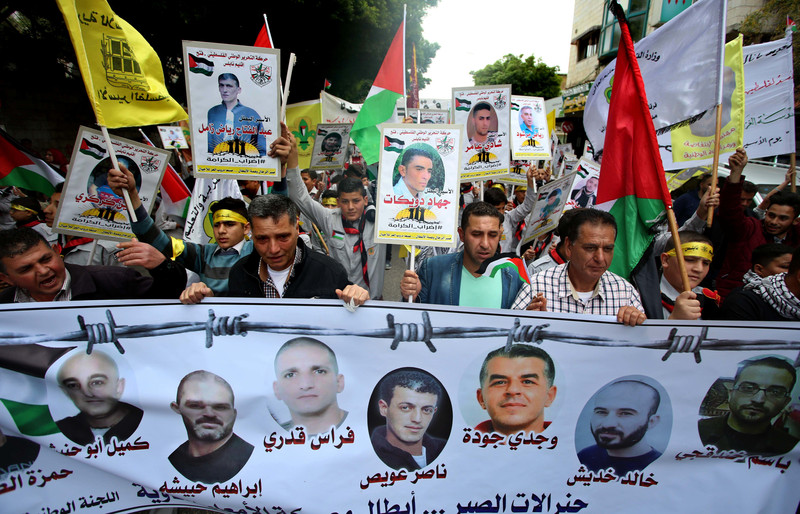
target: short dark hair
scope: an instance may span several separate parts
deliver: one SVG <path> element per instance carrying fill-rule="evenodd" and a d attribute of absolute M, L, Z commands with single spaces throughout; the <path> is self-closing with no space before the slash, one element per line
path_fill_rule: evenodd
<path fill-rule="evenodd" d="M 353 177 L 360 178 L 366 174 L 365 168 L 361 164 L 355 163 L 351 163 L 348 167 L 342 174 L 346 177 Z"/>
<path fill-rule="evenodd" d="M 793 210 L 795 218 L 800 214 L 800 197 L 797 193 L 793 193 L 784 191 L 780 191 L 770 198 L 770 206 L 775 205 L 790 206 Z"/>
<path fill-rule="evenodd" d="M 350 177 L 346 177 L 337 184 L 338 197 L 343 193 L 350 193 L 357 192 L 366 198 L 367 193 L 361 180 L 356 178 Z"/>
<path fill-rule="evenodd" d="M 244 201 L 238 198 L 229 197 L 225 197 L 211 205 L 209 209 L 212 215 L 220 210 L 229 210 L 237 213 L 248 219 L 248 206 Z"/>
<path fill-rule="evenodd" d="M 608 225 L 613 227 L 616 238 L 617 226 L 616 220 L 610 213 L 598 209 L 590 208 L 586 208 L 578 211 L 573 217 L 566 235 L 572 243 L 576 242 L 579 236 L 581 226 L 585 224 L 600 225 Z"/>
<path fill-rule="evenodd" d="M 277 362 L 280 355 L 291 348 L 298 346 L 311 346 L 321 348 L 327 352 L 333 364 L 334 371 L 338 374 L 338 362 L 334 351 L 326 344 L 316 339 L 309 337 L 298 337 L 286 341 L 279 349 L 274 359 L 274 364 L 276 373 L 278 372 L 277 367 Z"/>
<path fill-rule="evenodd" d="M 383 401 L 388 405 L 390 404 L 396 387 L 402 387 L 420 393 L 429 393 L 437 396 L 437 404 L 442 395 L 442 389 L 437 380 L 430 374 L 421 370 L 409 369 L 400 369 L 387 374 L 381 381 L 379 385 L 379 400 Z"/>
<path fill-rule="evenodd" d="M 620 384 L 631 384 L 643 386 L 652 394 L 652 402 L 648 413 L 648 417 L 652 416 L 656 414 L 660 405 L 660 393 L 656 388 L 649 384 L 640 380 L 628 379 L 624 379 L 615 381 L 602 388 L 598 393 L 611 387 Z"/>
<path fill-rule="evenodd" d="M 560 244 L 564 241 L 569 229 L 569 225 L 574 217 L 582 208 L 575 208 L 566 211 L 562 214 L 558 224 L 553 233 L 561 238 Z"/>
<path fill-rule="evenodd" d="M 186 382 L 196 379 L 199 380 L 212 380 L 218 383 L 227 389 L 231 396 L 231 405 L 234 406 L 235 399 L 233 390 L 229 383 L 221 377 L 211 372 L 204 370 L 196 370 L 184 376 L 179 383 L 176 395 L 176 403 L 180 406 L 181 399 L 183 395 L 183 388 Z"/>
<path fill-rule="evenodd" d="M 318 173 L 314 170 L 308 169 L 305 169 L 301 170 L 301 175 L 303 174 L 307 174 L 312 180 L 316 180 L 318 177 Z"/>
<path fill-rule="evenodd" d="M 479 382 L 482 387 L 487 375 L 488 363 L 494 358 L 498 357 L 517 358 L 536 358 L 541 359 L 544 363 L 544 373 L 547 380 L 548 387 L 552 387 L 555 376 L 555 371 L 554 362 L 547 352 L 537 346 L 526 344 L 513 344 L 508 350 L 503 346 L 487 354 L 480 369 L 479 378 Z"/>
<path fill-rule="evenodd" d="M 753 366 L 763 366 L 786 371 L 792 376 L 792 382 L 789 388 L 790 392 L 793 389 L 797 378 L 797 373 L 795 367 L 787 360 L 779 357 L 767 356 L 767 357 L 745 360 L 738 367 L 734 379 L 734 384 L 737 382 L 742 372 L 746 369 Z"/>
<path fill-rule="evenodd" d="M 249 218 L 251 221 L 255 218 L 270 218 L 276 221 L 280 219 L 283 215 L 288 215 L 290 225 L 295 225 L 299 214 L 298 209 L 295 203 L 287 197 L 279 194 L 268 194 L 255 197 L 251 202 L 248 209 Z"/>
<path fill-rule="evenodd" d="M 505 205 L 509 201 L 505 193 L 499 189 L 494 187 L 492 187 L 484 191 L 484 201 L 494 206 L 501 204 Z"/>
<path fill-rule="evenodd" d="M 757 265 L 766 266 L 771 262 L 782 255 L 793 254 L 794 249 L 788 245 L 780 243 L 767 243 L 756 247 L 753 251 L 751 259 L 751 269 Z"/>
<path fill-rule="evenodd" d="M 800 271 L 800 247 L 794 250 L 791 261 L 788 271 L 790 274 L 794 274 Z"/>
<path fill-rule="evenodd" d="M 338 198 L 338 194 L 337 190 L 326 189 L 323 193 L 322 192 L 321 199 L 334 198 Z"/>
<path fill-rule="evenodd" d="M 32 197 L 19 197 L 11 201 L 11 206 L 19 206 L 35 212 L 31 213 L 39 220 L 43 219 L 44 214 L 41 205 L 38 200 Z"/>
<path fill-rule="evenodd" d="M 218 83 L 223 80 L 231 80 L 235 81 L 237 87 L 240 87 L 239 79 L 238 78 L 235 74 L 231 73 L 223 73 L 218 76 Z"/>
<path fill-rule="evenodd" d="M 680 241 L 682 245 L 688 243 L 699 242 L 708 244 L 713 246 L 712 240 L 707 236 L 701 233 L 687 230 L 679 232 Z M 665 245 L 664 252 L 669 252 L 675 248 L 674 238 L 670 237 Z"/>
<path fill-rule="evenodd" d="M 44 237 L 38 232 L 28 227 L 20 227 L 0 231 L 0 272 L 6 273 L 6 269 L 2 259 L 11 258 L 22 254 L 41 243 L 45 244 L 49 248 L 51 248 Z"/>
<path fill-rule="evenodd" d="M 414 157 L 419 156 L 427 158 L 433 161 L 433 159 L 429 152 L 419 148 L 409 148 L 403 152 L 401 159 L 401 165 L 406 166 Z"/>
<path fill-rule="evenodd" d="M 476 202 L 473 202 L 469 204 L 464 208 L 461 219 L 461 229 L 465 231 L 469 224 L 469 220 L 470 216 L 488 216 L 497 218 L 499 220 L 499 224 L 502 226 L 504 219 L 504 215 L 497 210 L 493 205 L 484 201 L 480 201 Z"/>
<path fill-rule="evenodd" d="M 483 110 L 487 110 L 491 111 L 491 106 L 489 103 L 485 102 L 478 102 L 473 109 L 472 115 L 474 118 L 478 112 Z"/>
<path fill-rule="evenodd" d="M 745 180 L 742 184 L 742 190 L 747 193 L 755 193 L 758 191 L 758 187 L 754 183 Z"/>

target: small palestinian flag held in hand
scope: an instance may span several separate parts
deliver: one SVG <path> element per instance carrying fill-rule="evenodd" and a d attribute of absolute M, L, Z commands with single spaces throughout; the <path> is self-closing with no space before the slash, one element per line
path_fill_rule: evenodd
<path fill-rule="evenodd" d="M 405 144 L 403 140 L 389 137 L 390 136 L 384 136 L 384 150 L 400 153 L 403 151 Z"/>
<path fill-rule="evenodd" d="M 192 54 L 188 54 L 189 60 L 189 68 L 190 72 L 202 74 L 209 76 L 213 75 L 214 65 L 213 61 L 198 57 Z"/>
<path fill-rule="evenodd" d="M 484 276 L 493 277 L 504 268 L 508 268 L 515 272 L 522 282 L 530 284 L 530 279 L 527 272 L 527 268 L 522 258 L 514 253 L 509 252 L 496 255 L 484 261 L 478 269 L 478 274 Z"/>

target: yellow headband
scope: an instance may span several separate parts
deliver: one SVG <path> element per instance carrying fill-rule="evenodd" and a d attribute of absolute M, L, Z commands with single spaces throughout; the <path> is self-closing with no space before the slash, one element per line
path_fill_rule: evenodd
<path fill-rule="evenodd" d="M 713 260 L 713 247 L 706 243 L 696 242 L 682 244 L 681 246 L 684 256 L 691 257 L 699 257 L 711 261 Z M 668 252 L 666 252 L 668 256 L 676 256 L 676 250 L 673 249 Z"/>
<path fill-rule="evenodd" d="M 34 210 L 20 205 L 14 204 L 13 203 L 10 207 L 15 210 L 22 211 L 26 211 L 30 213 L 38 216 L 38 213 Z"/>
<path fill-rule="evenodd" d="M 491 186 L 493 187 L 491 188 L 497 188 L 503 190 L 505 190 L 505 187 L 503 185 L 499 184 L 495 184 Z"/>
<path fill-rule="evenodd" d="M 214 213 L 213 218 L 213 223 L 215 224 L 219 222 L 228 221 L 232 221 L 244 224 L 248 224 L 248 220 L 240 214 L 233 211 L 224 209 L 220 209 Z"/>
<path fill-rule="evenodd" d="M 329 205 L 338 206 L 338 200 L 335 198 L 330 197 L 322 200 L 322 205 Z"/>

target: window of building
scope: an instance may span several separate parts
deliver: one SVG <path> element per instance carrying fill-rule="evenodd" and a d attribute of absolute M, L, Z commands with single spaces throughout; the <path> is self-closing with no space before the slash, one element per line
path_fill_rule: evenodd
<path fill-rule="evenodd" d="M 589 57 L 596 55 L 598 50 L 599 35 L 600 31 L 594 31 L 580 38 L 577 44 L 578 49 L 577 60 L 579 62 Z"/>
<path fill-rule="evenodd" d="M 646 35 L 647 25 L 647 19 L 649 11 L 649 0 L 623 0 L 618 1 L 625 11 L 632 39 L 635 43 Z M 605 3 L 603 25 L 601 30 L 600 57 L 615 57 L 618 46 L 621 32 L 618 24 L 613 14 L 609 11 L 609 3 Z"/>

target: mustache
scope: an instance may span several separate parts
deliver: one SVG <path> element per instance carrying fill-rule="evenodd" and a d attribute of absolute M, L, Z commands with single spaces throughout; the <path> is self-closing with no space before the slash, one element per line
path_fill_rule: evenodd
<path fill-rule="evenodd" d="M 595 430 L 595 434 L 599 435 L 603 434 L 608 435 L 614 435 L 619 437 L 623 437 L 624 435 L 622 432 L 616 429 L 612 428 L 606 428 L 602 429 Z"/>
<path fill-rule="evenodd" d="M 195 425 L 206 424 L 212 424 L 223 425 L 223 421 L 216 417 L 206 416 L 203 417 L 199 418 L 195 421 Z"/>

